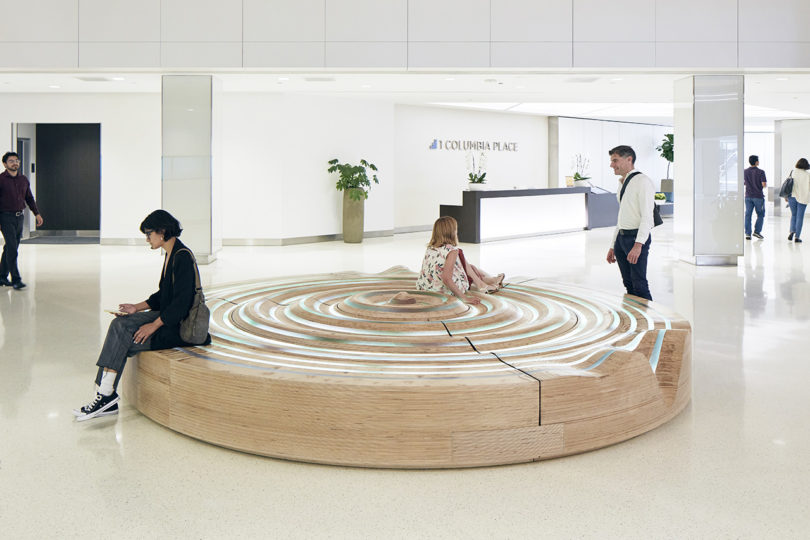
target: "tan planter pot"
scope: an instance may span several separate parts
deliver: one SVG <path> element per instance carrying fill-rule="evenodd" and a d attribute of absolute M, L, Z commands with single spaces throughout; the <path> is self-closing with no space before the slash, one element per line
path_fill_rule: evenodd
<path fill-rule="evenodd" d="M 356 188 L 351 190 L 345 190 L 343 196 L 343 238 L 345 243 L 361 243 L 363 238 L 364 226 L 364 196 L 359 200 L 352 200 L 349 195 L 350 191 L 363 191 L 360 189 Z"/>

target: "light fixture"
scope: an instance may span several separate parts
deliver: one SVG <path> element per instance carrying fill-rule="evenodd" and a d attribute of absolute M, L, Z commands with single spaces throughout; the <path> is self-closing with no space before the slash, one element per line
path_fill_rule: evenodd
<path fill-rule="evenodd" d="M 62 87 L 59 85 L 51 84 L 53 85 L 48 85 L 48 88 L 55 89 L 59 89 Z"/>
<path fill-rule="evenodd" d="M 448 81 L 453 81 L 456 80 L 452 77 L 447 77 L 443 80 Z"/>
<path fill-rule="evenodd" d="M 280 77 L 279 76 L 278 81 L 289 81 L 289 77 Z"/>
<path fill-rule="evenodd" d="M 787 77 L 777 77 L 776 80 L 779 81 L 787 81 L 790 79 Z"/>
<path fill-rule="evenodd" d="M 611 82 L 618 82 L 623 80 L 624 79 L 620 77 L 616 77 L 611 79 Z"/>
<path fill-rule="evenodd" d="M 123 81 L 126 79 L 123 77 L 117 76 L 119 77 L 111 77 L 111 80 L 116 81 Z"/>

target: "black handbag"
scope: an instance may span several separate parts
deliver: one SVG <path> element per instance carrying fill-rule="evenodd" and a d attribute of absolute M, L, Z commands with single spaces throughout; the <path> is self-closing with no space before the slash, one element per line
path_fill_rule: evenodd
<path fill-rule="evenodd" d="M 653 217 L 654 227 L 656 227 L 663 224 L 663 220 L 660 214 L 660 210 L 657 204 L 654 203 L 653 208 Z M 626 187 L 630 179 L 639 174 L 642 174 L 639 172 L 635 172 L 627 177 L 623 182 L 619 197 L 620 202 L 623 197 Z"/>
<path fill-rule="evenodd" d="M 180 322 L 180 327 L 179 331 L 180 337 L 184 342 L 197 345 L 204 343 L 208 337 L 208 333 L 210 317 L 210 311 L 205 302 L 205 298 L 202 290 L 198 266 L 197 267 L 196 259 L 190 250 L 183 248 L 176 252 L 187 251 L 191 255 L 195 270 L 195 295 L 188 316 Z M 173 268 L 172 281 L 174 287 L 174 270 Z"/>
<path fill-rule="evenodd" d="M 788 198 L 792 196 L 793 186 L 794 182 L 792 176 L 793 170 L 790 174 L 785 180 L 780 188 L 779 197 L 784 198 Z"/>

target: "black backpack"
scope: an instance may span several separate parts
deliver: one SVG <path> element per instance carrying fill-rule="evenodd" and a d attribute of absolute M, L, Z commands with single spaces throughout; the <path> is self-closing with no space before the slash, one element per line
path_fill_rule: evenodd
<path fill-rule="evenodd" d="M 654 227 L 658 226 L 663 224 L 663 220 L 660 214 L 660 210 L 657 204 L 654 203 L 653 216 Z M 620 193 L 619 198 L 620 202 L 623 197 L 625 190 L 630 179 L 637 175 L 642 173 L 638 172 L 638 171 L 631 174 L 624 180 Z"/>

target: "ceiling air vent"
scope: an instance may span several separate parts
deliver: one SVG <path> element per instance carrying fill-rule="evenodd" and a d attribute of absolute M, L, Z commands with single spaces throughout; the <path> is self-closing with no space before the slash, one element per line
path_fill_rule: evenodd
<path fill-rule="evenodd" d="M 600 77 L 588 76 L 582 76 L 580 77 L 571 77 L 565 80 L 565 82 L 570 83 L 592 83 L 598 81 Z"/>
<path fill-rule="evenodd" d="M 105 77 L 100 77 L 86 76 L 84 77 L 76 77 L 76 79 L 86 82 L 110 82 L 113 80 Z"/>

